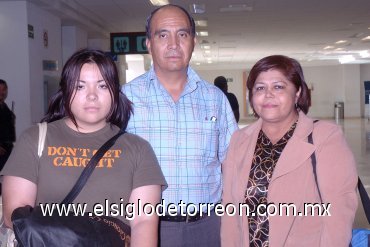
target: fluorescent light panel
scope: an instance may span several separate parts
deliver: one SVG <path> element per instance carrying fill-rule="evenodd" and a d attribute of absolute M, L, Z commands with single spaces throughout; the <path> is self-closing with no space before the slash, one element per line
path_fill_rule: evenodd
<path fill-rule="evenodd" d="M 368 51 L 366 50 L 362 51 L 358 54 L 363 58 L 367 58 L 370 57 L 370 55 Z"/>
<path fill-rule="evenodd" d="M 155 6 L 162 6 L 168 4 L 169 4 L 168 0 L 150 0 L 151 4 Z"/>
<path fill-rule="evenodd" d="M 195 20 L 195 25 L 198 27 L 207 27 L 208 25 L 208 24 L 207 20 Z"/>
<path fill-rule="evenodd" d="M 334 48 L 334 46 L 327 46 L 323 48 L 325 49 L 323 50 L 332 49 Z"/>
<path fill-rule="evenodd" d="M 339 58 L 339 62 L 342 64 L 351 62 L 355 61 L 355 59 L 353 55 L 344 55 L 346 56 L 341 56 L 343 57 Z"/>
<path fill-rule="evenodd" d="M 197 34 L 197 36 L 202 36 L 203 37 L 208 36 L 208 31 L 200 31 L 196 32 Z"/>

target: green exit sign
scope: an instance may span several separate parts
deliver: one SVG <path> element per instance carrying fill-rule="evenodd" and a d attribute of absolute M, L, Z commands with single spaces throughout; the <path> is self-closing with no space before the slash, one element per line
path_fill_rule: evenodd
<path fill-rule="evenodd" d="M 111 49 L 111 53 L 116 54 L 147 54 L 148 52 L 145 42 L 146 40 L 146 33 L 144 32 L 131 32 L 127 33 L 111 33 L 110 36 Z"/>

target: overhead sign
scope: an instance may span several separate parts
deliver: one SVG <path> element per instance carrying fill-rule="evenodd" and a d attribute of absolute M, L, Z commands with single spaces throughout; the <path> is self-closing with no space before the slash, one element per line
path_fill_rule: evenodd
<path fill-rule="evenodd" d="M 147 54 L 148 52 L 145 42 L 146 40 L 146 33 L 144 32 L 131 32 L 129 33 L 111 33 L 110 35 L 111 51 L 113 54 Z"/>

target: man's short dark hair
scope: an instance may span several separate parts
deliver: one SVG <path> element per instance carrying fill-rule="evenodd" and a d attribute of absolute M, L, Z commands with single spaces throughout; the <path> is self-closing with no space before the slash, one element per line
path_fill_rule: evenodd
<path fill-rule="evenodd" d="M 219 76 L 215 78 L 214 81 L 214 85 L 223 90 L 223 89 L 227 84 L 227 79 L 223 76 Z"/>
<path fill-rule="evenodd" d="M 0 79 L 0 84 L 1 84 L 5 85 L 6 89 L 8 87 L 6 81 L 2 79 Z"/>

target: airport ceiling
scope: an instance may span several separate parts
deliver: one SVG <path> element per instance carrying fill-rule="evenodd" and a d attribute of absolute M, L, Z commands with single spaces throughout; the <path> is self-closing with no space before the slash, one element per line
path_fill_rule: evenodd
<path fill-rule="evenodd" d="M 196 21 L 207 21 L 207 27 L 198 26 L 197 31 L 207 31 L 209 36 L 197 36 L 197 44 L 191 62 L 194 67 L 209 68 L 248 68 L 262 57 L 273 54 L 284 54 L 295 58 L 305 65 L 333 65 L 340 64 L 339 59 L 347 59 L 349 63 L 370 63 L 370 0 L 200 0 L 195 2 L 186 0 L 168 0 L 172 3 L 180 5 L 192 12 L 205 12 L 192 14 Z M 145 19 L 155 7 L 147 0 L 27 0 L 39 6 L 60 16 L 62 20 L 62 25 L 80 25 L 87 29 L 89 38 L 109 38 L 109 32 L 138 32 L 145 31 Z"/>

